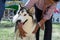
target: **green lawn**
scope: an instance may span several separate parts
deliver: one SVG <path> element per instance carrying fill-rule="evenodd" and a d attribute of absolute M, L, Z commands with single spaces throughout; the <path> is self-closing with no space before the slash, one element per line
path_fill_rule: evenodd
<path fill-rule="evenodd" d="M 51 39 L 56 40 L 60 40 L 60 24 L 53 24 L 53 31 L 52 36 L 53 38 Z"/>
<path fill-rule="evenodd" d="M 53 29 L 52 36 L 52 40 L 60 40 L 60 24 L 53 24 Z M 40 39 L 43 40 L 44 31 L 41 30 L 40 35 Z"/>
<path fill-rule="evenodd" d="M 7 27 L 9 28 L 5 27 L 0 27 L 0 40 L 14 40 L 14 34 L 15 36 L 14 31 L 14 27 Z M 60 24 L 53 24 L 53 31 L 52 36 L 52 40 L 60 40 Z M 40 35 L 40 39 L 42 40 L 43 38 L 44 31 L 41 30 Z"/>
<path fill-rule="evenodd" d="M 10 27 L 12 28 L 0 28 L 0 40 L 13 40 L 14 38 L 14 27 Z"/>

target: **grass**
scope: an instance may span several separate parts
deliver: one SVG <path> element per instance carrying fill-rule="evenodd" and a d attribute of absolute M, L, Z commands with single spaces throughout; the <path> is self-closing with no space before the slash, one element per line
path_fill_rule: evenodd
<path fill-rule="evenodd" d="M 14 26 L 13 28 L 14 24 L 11 22 L 7 21 L 3 21 L 1 22 L 0 23 L 0 40 L 14 40 Z"/>
<path fill-rule="evenodd" d="M 14 36 L 15 36 L 14 31 L 14 27 L 1 27 L 2 26 L 4 25 L 0 24 L 1 26 L 0 27 L 0 40 L 14 40 L 15 39 Z M 52 36 L 52 40 L 60 40 L 60 24 L 53 24 L 53 31 Z M 42 40 L 43 39 L 44 31 L 41 30 L 40 33 L 40 40 Z"/>
<path fill-rule="evenodd" d="M 53 38 L 51 39 L 56 40 L 60 40 L 60 24 L 53 24 L 53 31 L 52 36 Z"/>
<path fill-rule="evenodd" d="M 60 24 L 53 24 L 52 36 L 52 40 L 60 40 Z M 43 40 L 44 31 L 41 30 L 40 35 L 40 40 Z"/>
<path fill-rule="evenodd" d="M 13 40 L 14 38 L 14 28 L 12 27 L 10 28 L 0 28 L 0 40 Z"/>

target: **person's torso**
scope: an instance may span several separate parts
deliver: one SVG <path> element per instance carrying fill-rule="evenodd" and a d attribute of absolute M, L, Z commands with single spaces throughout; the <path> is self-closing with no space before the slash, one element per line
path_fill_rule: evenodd
<path fill-rule="evenodd" d="M 40 10 L 43 10 L 44 0 L 38 0 L 38 3 L 37 1 L 36 5 Z"/>

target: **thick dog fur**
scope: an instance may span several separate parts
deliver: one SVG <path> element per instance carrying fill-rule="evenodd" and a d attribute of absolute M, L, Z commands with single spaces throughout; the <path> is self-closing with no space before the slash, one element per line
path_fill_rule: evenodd
<path fill-rule="evenodd" d="M 20 5 L 19 5 L 19 9 L 16 15 L 13 17 L 13 23 L 16 23 L 18 20 L 20 20 L 20 22 L 24 23 L 23 27 L 24 31 L 26 31 L 27 32 L 26 37 L 24 37 L 23 39 L 20 39 L 20 37 L 19 37 L 19 29 L 17 29 L 17 24 L 16 24 L 16 40 L 37 40 L 35 39 L 35 34 L 32 33 L 35 28 L 36 25 L 33 20 L 34 20 L 32 17 L 27 11 L 24 7 L 22 7 L 20 8 Z M 27 20 L 27 21 L 26 20 Z M 26 21 L 26 22 L 25 21 Z M 25 23 L 24 22 L 25 22 Z"/>

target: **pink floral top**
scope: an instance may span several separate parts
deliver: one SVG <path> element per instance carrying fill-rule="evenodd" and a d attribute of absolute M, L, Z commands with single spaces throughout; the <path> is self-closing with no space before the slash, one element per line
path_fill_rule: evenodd
<path fill-rule="evenodd" d="M 26 4 L 25 3 L 25 7 L 29 9 L 33 6 L 34 6 L 35 3 L 37 7 L 41 10 L 43 10 L 44 0 L 28 0 Z M 56 6 L 56 5 L 53 4 L 48 10 L 46 13 L 46 15 L 43 15 L 43 17 L 45 20 L 49 20 L 51 17 L 53 13 Z"/>

